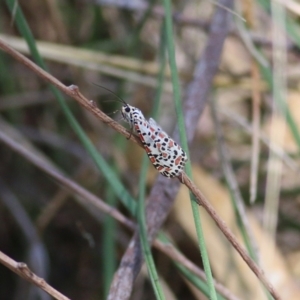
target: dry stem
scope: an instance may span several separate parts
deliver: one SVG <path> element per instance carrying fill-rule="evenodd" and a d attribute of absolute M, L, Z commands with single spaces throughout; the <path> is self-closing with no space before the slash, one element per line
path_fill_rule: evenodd
<path fill-rule="evenodd" d="M 93 101 L 90 101 L 82 95 L 77 87 L 73 85 L 69 87 L 65 86 L 58 80 L 21 54 L 2 41 L 0 39 L 0 48 L 2 49 L 21 63 L 25 65 L 42 78 L 55 86 L 64 93 L 77 101 L 81 105 L 98 117 L 102 121 L 126 137 L 140 145 L 142 147 L 141 143 L 138 138 L 132 135 L 122 126 L 103 113 L 100 109 L 95 106 Z M 275 299 L 281 299 L 262 271 L 248 255 L 244 249 L 239 243 L 230 230 L 220 217 L 219 217 L 214 209 L 191 180 L 183 172 L 182 177 L 184 183 L 191 192 L 195 195 L 198 204 L 204 207 L 220 229 L 229 241 L 238 252 L 250 268 L 262 282 Z"/>
<path fill-rule="evenodd" d="M 6 255 L 2 252 L 0 250 L 0 262 L 8 268 L 26 280 L 34 284 L 42 289 L 50 295 L 59 300 L 71 300 L 65 296 L 45 282 L 45 280 L 39 277 L 32 272 L 25 263 L 19 262 L 17 262 Z"/>

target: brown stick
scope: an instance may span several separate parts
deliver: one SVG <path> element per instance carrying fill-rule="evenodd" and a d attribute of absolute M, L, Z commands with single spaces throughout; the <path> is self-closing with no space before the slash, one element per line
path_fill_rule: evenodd
<path fill-rule="evenodd" d="M 270 282 L 268 280 L 263 271 L 249 256 L 243 247 L 239 243 L 235 237 L 227 226 L 224 222 L 217 214 L 217 213 L 210 203 L 204 196 L 201 192 L 185 173 L 183 173 L 182 176 L 184 183 L 197 199 L 196 202 L 205 209 L 228 240 L 237 251 L 249 267 L 253 272 L 262 282 L 274 298 L 275 299 L 281 299 Z"/>
<path fill-rule="evenodd" d="M 74 99 L 81 105 L 87 109 L 95 115 L 102 121 L 131 140 L 137 143 L 142 147 L 141 143 L 136 137 L 132 135 L 122 126 L 110 118 L 94 105 L 94 102 L 87 99 L 81 94 L 75 85 L 68 87 L 64 85 L 58 80 L 35 64 L 27 58 L 12 48 L 0 39 L 0 48 L 20 62 L 25 65 L 38 75 L 55 86 L 64 93 Z M 236 239 L 224 222 L 220 219 L 216 212 L 194 184 L 184 173 L 182 177 L 185 185 L 191 190 L 198 200 L 198 204 L 203 206 L 214 220 L 223 233 L 249 266 L 249 267 L 261 280 L 265 286 L 273 296 L 276 299 L 281 299 L 277 293 L 264 275 L 262 270 L 254 263 L 243 248 L 241 247 Z"/>
<path fill-rule="evenodd" d="M 41 288 L 42 289 L 50 295 L 59 300 L 71 300 L 65 296 L 52 287 L 48 284 L 47 284 L 45 280 L 39 277 L 32 272 L 25 263 L 19 262 L 17 262 L 6 255 L 2 252 L 0 250 L 0 262 L 8 268 L 26 280 Z"/>

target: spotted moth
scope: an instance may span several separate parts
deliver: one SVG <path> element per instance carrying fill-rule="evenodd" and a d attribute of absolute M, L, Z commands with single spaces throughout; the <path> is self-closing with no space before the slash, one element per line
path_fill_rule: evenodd
<path fill-rule="evenodd" d="M 181 147 L 162 130 L 152 118 L 147 121 L 140 110 L 122 101 L 123 105 L 121 111 L 124 120 L 128 122 L 132 130 L 134 130 L 140 139 L 147 154 L 154 167 L 163 175 L 169 178 L 175 177 L 181 174 L 188 157 Z"/>

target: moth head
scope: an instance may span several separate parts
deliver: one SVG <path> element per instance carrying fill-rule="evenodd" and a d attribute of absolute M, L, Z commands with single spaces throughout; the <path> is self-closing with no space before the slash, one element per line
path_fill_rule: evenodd
<path fill-rule="evenodd" d="M 132 123 L 132 115 L 133 107 L 127 104 L 124 104 L 122 107 L 121 112 L 124 119 L 126 121 L 129 123 Z"/>

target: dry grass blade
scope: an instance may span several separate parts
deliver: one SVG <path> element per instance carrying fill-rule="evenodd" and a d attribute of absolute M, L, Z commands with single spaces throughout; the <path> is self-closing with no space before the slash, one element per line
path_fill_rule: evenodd
<path fill-rule="evenodd" d="M 86 69 L 100 72 L 100 73 L 142 84 L 152 87 L 156 87 L 156 80 L 154 77 L 158 72 L 159 66 L 157 63 L 147 62 L 131 58 L 114 55 L 110 55 L 103 53 L 82 49 L 78 49 L 74 47 L 55 44 L 41 41 L 37 41 L 37 46 L 39 51 L 43 57 L 45 59 Z M 0 38 L 15 49 L 25 54 L 29 54 L 30 53 L 27 45 L 24 39 L 6 35 L 0 33 Z M 165 92 L 172 93 L 172 88 L 170 82 L 166 81 L 164 85 Z M 165 74 L 168 78 L 170 75 L 168 69 Z"/>
<path fill-rule="evenodd" d="M 251 162 L 250 197 L 250 202 L 253 203 L 255 202 L 257 195 L 257 190 L 258 172 L 260 149 L 259 145 L 260 141 L 260 106 L 261 102 L 259 88 L 258 90 L 259 78 L 259 73 L 258 66 L 253 60 L 252 67 L 253 84 L 252 117 L 253 122 L 252 143 L 252 153 Z"/>
<path fill-rule="evenodd" d="M 276 126 L 276 120 L 279 114 L 280 115 L 286 116 L 285 105 L 281 105 L 279 110 L 278 103 L 282 102 L 285 103 L 287 98 L 287 92 L 286 69 L 287 62 L 286 43 L 286 36 L 284 31 L 286 20 L 285 9 L 281 4 L 274 2 L 272 4 L 272 9 L 273 27 L 272 34 L 274 46 L 273 53 L 273 61 L 274 65 L 273 78 L 274 83 L 273 88 L 273 107 L 272 122 L 270 136 L 270 141 L 276 141 L 279 145 L 283 145 L 286 132 L 286 123 L 284 123 L 280 126 Z M 264 225 L 266 230 L 268 231 L 275 241 L 275 236 L 278 219 L 278 211 L 281 186 L 281 180 L 283 168 L 283 163 L 278 157 L 271 152 L 268 163 L 267 179 L 264 214 Z"/>

